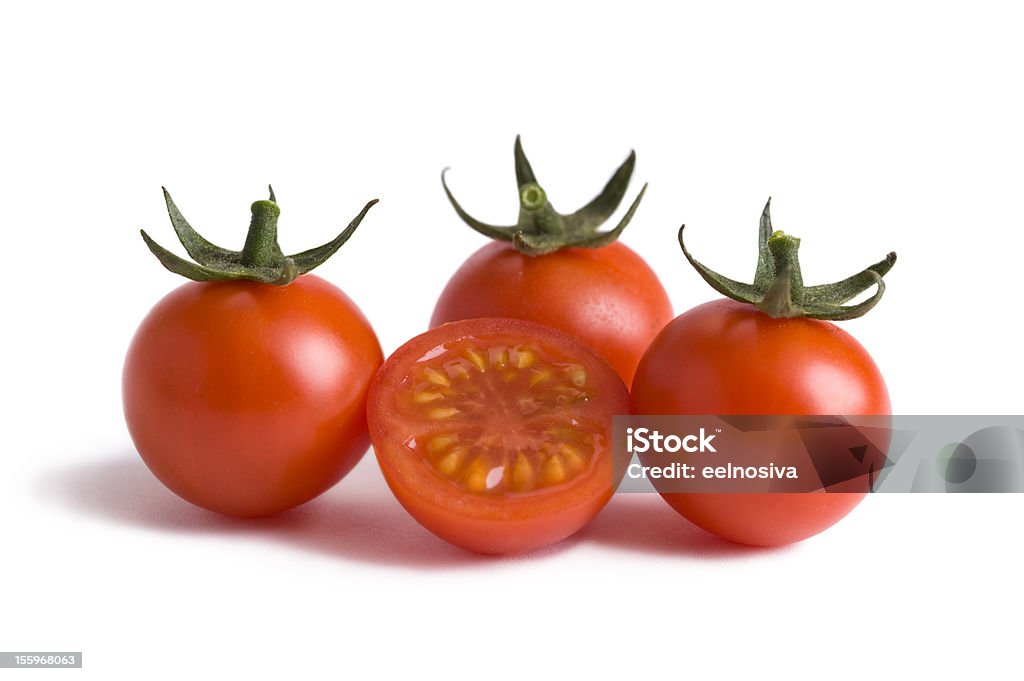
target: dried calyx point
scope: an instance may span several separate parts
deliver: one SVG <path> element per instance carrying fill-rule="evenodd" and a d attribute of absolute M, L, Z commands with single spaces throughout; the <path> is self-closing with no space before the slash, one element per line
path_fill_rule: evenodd
<path fill-rule="evenodd" d="M 735 281 L 709 269 L 691 256 L 685 245 L 683 236 L 685 225 L 680 228 L 678 238 L 684 254 L 690 263 L 713 288 L 729 298 L 754 305 L 773 318 L 802 317 L 835 321 L 861 317 L 879 302 L 885 290 L 882 278 L 896 262 L 896 252 L 891 252 L 882 260 L 856 274 L 835 283 L 805 287 L 803 282 L 798 257 L 800 239 L 772 229 L 769 197 L 760 220 L 758 261 L 753 284 Z M 843 305 L 872 287 L 877 287 L 873 295 L 862 302 L 852 305 Z"/>
<path fill-rule="evenodd" d="M 179 240 L 194 263 L 168 251 L 155 242 L 141 229 L 141 235 L 151 251 L 168 270 L 195 281 L 249 280 L 275 285 L 285 285 L 322 264 L 345 243 L 377 200 L 371 200 L 336 238 L 318 247 L 288 256 L 283 254 L 277 240 L 277 222 L 280 212 L 272 187 L 269 187 L 269 200 L 256 201 L 251 207 L 252 217 L 246 240 L 241 251 L 233 251 L 212 244 L 195 231 L 184 218 L 165 188 L 163 191 L 169 217 Z"/>
<path fill-rule="evenodd" d="M 448 188 L 445 178 L 446 169 L 442 173 L 442 182 L 447 196 L 458 215 L 472 228 L 489 238 L 512 242 L 516 249 L 527 255 L 542 255 L 567 247 L 598 248 L 613 243 L 632 218 L 647 188 L 646 183 L 616 227 L 610 231 L 600 232 L 596 229 L 611 217 L 623 199 L 635 165 L 636 155 L 632 152 L 622 165 L 617 169 L 600 194 L 584 207 L 571 214 L 559 214 L 549 202 L 546 193 L 538 183 L 529 162 L 524 154 L 519 136 L 517 135 L 514 148 L 516 173 L 519 190 L 520 209 L 518 223 L 513 226 L 494 226 L 476 220 L 461 207 Z"/>

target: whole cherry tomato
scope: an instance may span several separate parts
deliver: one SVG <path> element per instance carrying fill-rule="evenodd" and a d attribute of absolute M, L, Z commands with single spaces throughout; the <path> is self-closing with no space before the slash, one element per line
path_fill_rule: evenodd
<path fill-rule="evenodd" d="M 715 273 L 691 257 L 679 235 L 685 255 L 707 282 L 733 300 L 718 300 L 698 306 L 672 320 L 653 341 L 640 362 L 631 390 L 637 414 L 780 415 L 889 415 L 892 407 L 883 377 L 868 353 L 854 338 L 827 320 L 849 319 L 864 314 L 879 301 L 885 288 L 881 278 L 895 262 L 895 254 L 851 277 L 835 284 L 804 287 L 796 254 L 800 240 L 772 230 L 768 204 L 762 213 L 759 263 L 754 285 L 741 284 Z M 662 496 L 677 512 L 704 529 L 736 542 L 757 545 L 781 545 L 805 539 L 835 524 L 863 499 L 867 491 L 815 493 L 666 493 Z M 876 294 L 859 305 L 842 305 L 875 284 Z M 836 452 L 836 456 L 850 456 L 849 452 Z M 774 453 L 766 450 L 765 461 Z"/>
<path fill-rule="evenodd" d="M 123 405 L 128 428 L 141 457 L 159 480 L 184 499 L 210 510 L 241 517 L 270 515 L 306 502 L 329 488 L 350 471 L 369 446 L 364 404 L 369 384 L 383 359 L 379 343 L 368 321 L 343 291 L 307 272 L 333 254 L 357 227 L 372 201 L 338 238 L 322 247 L 286 258 L 276 244 L 277 203 L 273 200 L 253 203 L 253 219 L 245 249 L 235 253 L 212 245 L 193 231 L 165 192 L 169 214 L 181 241 L 198 264 L 173 256 L 142 233 L 150 248 L 168 269 L 193 279 L 165 296 L 143 320 L 128 350 L 123 373 Z"/>
<path fill-rule="evenodd" d="M 477 251 L 456 271 L 439 298 L 430 325 L 477 317 L 508 317 L 538 322 L 574 335 L 605 358 L 629 385 L 640 357 L 655 335 L 673 317 L 670 301 L 658 278 L 644 260 L 627 247 L 615 241 L 635 213 L 646 187 L 640 192 L 616 228 L 600 233 L 596 228 L 610 217 L 624 196 L 635 162 L 635 154 L 631 154 L 592 203 L 570 215 L 557 214 L 539 185 L 517 137 L 515 155 L 521 209 L 518 225 L 507 227 L 489 226 L 467 215 L 444 184 L 447 195 L 459 216 L 476 230 L 496 240 Z"/>

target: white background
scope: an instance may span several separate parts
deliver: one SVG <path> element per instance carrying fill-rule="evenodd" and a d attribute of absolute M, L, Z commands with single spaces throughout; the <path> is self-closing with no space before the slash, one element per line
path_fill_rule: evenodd
<path fill-rule="evenodd" d="M 449 164 L 451 186 L 469 211 L 490 222 L 513 222 L 517 209 L 511 150 L 517 132 L 555 205 L 568 211 L 590 199 L 632 147 L 639 153 L 633 191 L 648 180 L 651 189 L 623 238 L 658 270 L 678 312 L 714 296 L 685 264 L 674 237 L 684 220 L 697 257 L 735 278 L 752 274 L 758 214 L 771 194 L 775 226 L 803 237 L 804 276 L 812 283 L 846 276 L 894 249 L 900 254 L 884 301 L 868 317 L 843 325 L 871 351 L 885 374 L 898 413 L 1022 413 L 1019 308 L 1024 140 L 1022 21 L 1009 4 L 881 3 L 781 5 L 714 3 L 703 9 L 619 3 L 560 8 L 553 3 L 364 5 L 331 10 L 301 3 L 40 3 L 5 8 L 0 26 L 0 227 L 3 237 L 3 453 L 0 471 L 0 650 L 84 650 L 85 670 L 37 673 L 78 678 L 321 678 L 609 677 L 830 676 L 1018 673 L 1022 496 L 877 495 L 829 532 L 790 549 L 754 550 L 724 544 L 690 527 L 656 497 L 617 498 L 589 528 L 551 550 L 513 559 L 483 559 L 448 546 L 420 529 L 389 496 L 370 455 L 349 478 L 318 500 L 277 518 L 248 523 L 216 517 L 181 502 L 152 478 L 132 449 L 120 411 L 120 369 L 127 343 L 148 308 L 179 283 L 146 252 L 138 227 L 169 247 L 174 241 L 158 188 L 167 185 L 187 218 L 216 243 L 241 244 L 251 203 L 273 182 L 283 209 L 280 238 L 289 252 L 331 239 L 370 197 L 382 199 L 347 246 L 319 271 L 362 305 L 388 352 L 424 328 L 441 286 L 483 239 L 460 223 L 442 195 L 438 173 Z"/>

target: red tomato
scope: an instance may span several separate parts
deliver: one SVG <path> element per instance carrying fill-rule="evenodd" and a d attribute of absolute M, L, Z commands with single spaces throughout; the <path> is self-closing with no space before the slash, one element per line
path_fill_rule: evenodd
<path fill-rule="evenodd" d="M 655 273 L 635 252 L 618 242 L 599 248 L 564 248 L 549 254 L 533 256 L 523 254 L 509 243 L 496 241 L 488 244 L 471 256 L 452 277 L 439 299 L 432 317 L 431 327 L 450 321 L 480 317 L 506 317 L 527 320 L 553 327 L 578 338 L 609 362 L 628 385 L 631 381 L 641 356 L 653 338 L 672 317 L 671 303 Z"/>
<path fill-rule="evenodd" d="M 388 359 L 371 385 L 368 401 L 368 419 L 374 448 L 386 481 L 401 504 L 422 526 L 453 544 L 481 553 L 518 553 L 560 541 L 583 527 L 609 501 L 614 487 L 611 444 L 612 415 L 631 413 L 627 388 L 612 368 L 577 340 L 549 327 L 518 320 L 480 318 L 442 325 L 407 342 Z"/>
<path fill-rule="evenodd" d="M 888 415 L 892 411 L 887 390 L 879 370 L 864 348 L 850 335 L 829 322 L 803 318 L 774 319 L 748 304 L 723 299 L 701 305 L 677 317 L 657 336 L 641 360 L 633 384 L 632 394 L 637 414 L 790 415 Z M 670 493 L 662 495 L 673 508 L 696 525 L 735 542 L 756 545 L 779 545 L 799 541 L 825 530 L 846 515 L 866 493 L 799 493 L 747 494 Z"/>
<path fill-rule="evenodd" d="M 130 346 L 123 373 L 124 410 L 130 434 L 145 463 L 166 486 L 190 502 L 213 511 L 238 516 L 265 516 L 309 501 L 341 479 L 361 457 L 369 445 L 365 416 L 365 398 L 370 380 L 383 360 L 380 347 L 372 328 L 354 303 L 336 287 L 313 275 L 303 275 L 285 287 L 242 281 L 184 284 L 163 298 L 143 321 Z"/>

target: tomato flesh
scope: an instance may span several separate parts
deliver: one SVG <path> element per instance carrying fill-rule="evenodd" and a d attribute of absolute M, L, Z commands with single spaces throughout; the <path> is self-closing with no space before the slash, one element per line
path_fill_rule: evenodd
<path fill-rule="evenodd" d="M 575 532 L 599 511 L 612 494 L 611 416 L 630 412 L 628 392 L 612 368 L 576 340 L 545 326 L 509 319 L 475 319 L 443 325 L 408 342 L 385 363 L 370 389 L 368 418 L 375 451 L 389 486 L 406 509 L 429 530 L 454 544 L 483 553 L 515 553 L 548 545 Z"/>

